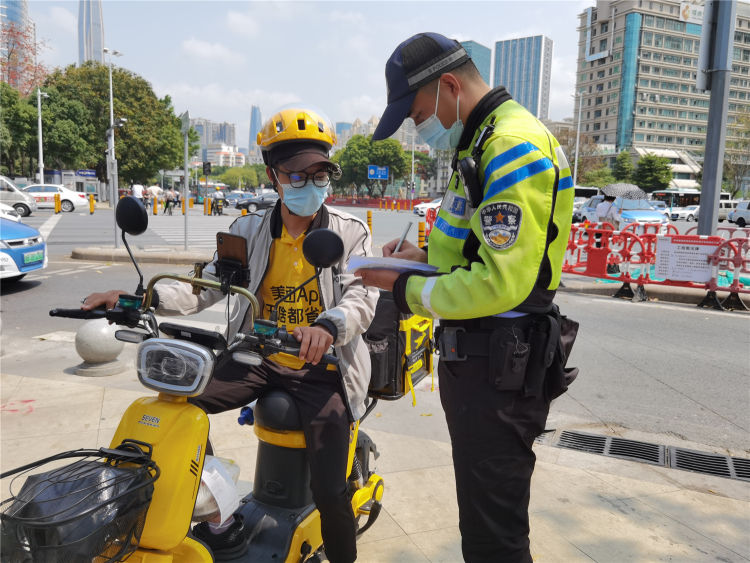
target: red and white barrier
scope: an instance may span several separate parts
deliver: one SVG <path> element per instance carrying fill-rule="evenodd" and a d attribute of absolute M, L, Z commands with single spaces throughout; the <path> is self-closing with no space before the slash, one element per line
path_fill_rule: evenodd
<path fill-rule="evenodd" d="M 730 309 L 747 309 L 739 297 L 741 293 L 750 294 L 750 288 L 741 283 L 740 275 L 750 274 L 750 229 L 726 227 L 719 229 L 728 239 L 718 236 L 680 235 L 674 225 L 650 224 L 631 224 L 621 231 L 616 231 L 610 223 L 585 223 L 572 225 L 562 272 L 623 282 L 623 286 L 616 295 L 645 299 L 645 284 L 693 288 L 707 290 L 708 294 L 701 305 Z M 729 287 L 719 285 L 720 275 L 731 272 L 732 281 Z M 730 295 L 721 304 L 716 297 L 716 291 L 728 291 Z M 631 283 L 638 284 L 638 294 L 632 293 Z"/>

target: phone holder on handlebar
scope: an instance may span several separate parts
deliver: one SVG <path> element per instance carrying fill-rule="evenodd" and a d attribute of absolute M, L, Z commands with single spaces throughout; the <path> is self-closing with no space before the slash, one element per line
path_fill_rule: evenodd
<path fill-rule="evenodd" d="M 249 287 L 250 276 L 250 272 L 249 268 L 243 267 L 241 262 L 237 260 L 226 258 L 221 258 L 217 260 L 217 275 L 221 283 L 221 291 L 225 296 L 229 291 L 229 285 L 239 285 L 245 287 Z"/>

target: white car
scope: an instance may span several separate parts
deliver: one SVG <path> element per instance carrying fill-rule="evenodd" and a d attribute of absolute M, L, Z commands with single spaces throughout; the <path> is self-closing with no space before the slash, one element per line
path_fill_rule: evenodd
<path fill-rule="evenodd" d="M 743 200 L 738 202 L 736 208 L 728 214 L 728 220 L 730 223 L 734 223 L 739 227 L 743 228 L 750 224 L 750 200 Z"/>
<path fill-rule="evenodd" d="M 60 194 L 61 208 L 63 212 L 71 212 L 80 207 L 84 207 L 88 205 L 87 195 L 82 192 L 77 192 L 69 189 L 62 185 L 54 184 L 35 184 L 22 188 L 24 192 L 32 196 L 36 201 L 38 208 L 54 208 L 54 198 L 55 194 Z"/>
<path fill-rule="evenodd" d="M 443 198 L 439 197 L 429 202 L 426 202 L 415 205 L 412 211 L 419 216 L 425 216 L 428 209 L 433 209 L 438 210 L 440 206 Z"/>
<path fill-rule="evenodd" d="M 672 221 L 685 220 L 689 222 L 697 221 L 698 219 L 700 205 L 691 205 L 683 208 L 678 207 L 673 209 L 671 213 L 671 217 Z"/>
<path fill-rule="evenodd" d="M 12 220 L 13 221 L 20 222 L 21 218 L 17 211 L 11 206 L 0 202 L 0 217 Z"/>

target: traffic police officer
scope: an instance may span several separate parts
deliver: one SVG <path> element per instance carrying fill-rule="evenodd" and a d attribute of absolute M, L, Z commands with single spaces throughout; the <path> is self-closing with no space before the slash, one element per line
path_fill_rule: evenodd
<path fill-rule="evenodd" d="M 491 89 L 481 78 L 462 45 L 437 33 L 420 33 L 399 44 L 385 66 L 389 102 L 372 139 L 381 140 L 393 134 L 407 117 L 413 118 L 423 139 L 437 149 L 454 149 L 453 172 L 429 239 L 429 253 L 407 243 L 395 254 L 396 240 L 384 246 L 383 255 L 425 261 L 439 268 L 436 273 L 360 270 L 364 283 L 392 291 L 401 311 L 441 319 L 436 333 L 441 356 L 438 370 L 442 403 L 451 435 L 464 559 L 471 562 L 530 561 L 528 511 L 531 475 L 535 464 L 532 442 L 544 429 L 552 393 L 549 388 L 550 352 L 560 339 L 549 321 L 570 229 L 574 192 L 569 165 L 556 139 L 502 87 Z"/>

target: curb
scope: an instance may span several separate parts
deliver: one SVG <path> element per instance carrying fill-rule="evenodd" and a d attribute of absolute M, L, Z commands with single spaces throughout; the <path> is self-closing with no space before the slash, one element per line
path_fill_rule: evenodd
<path fill-rule="evenodd" d="M 197 262 L 204 262 L 213 260 L 213 251 L 202 252 L 196 251 L 180 251 L 167 249 L 151 250 L 133 250 L 134 257 L 140 263 L 150 263 L 183 264 L 192 265 Z M 122 248 L 115 249 L 111 248 L 89 247 L 87 248 L 74 248 L 71 254 L 71 259 L 117 262 L 131 262 L 130 257 L 126 249 Z"/>

